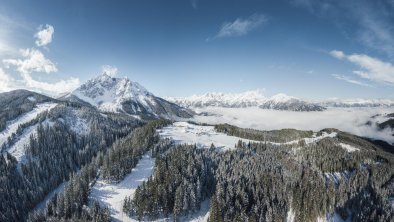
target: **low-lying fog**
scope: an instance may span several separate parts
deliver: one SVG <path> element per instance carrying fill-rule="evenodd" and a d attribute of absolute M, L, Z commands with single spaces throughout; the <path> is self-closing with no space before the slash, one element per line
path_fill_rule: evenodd
<path fill-rule="evenodd" d="M 360 136 L 376 139 L 384 140 L 390 143 L 394 143 L 394 133 L 391 129 L 379 130 L 376 126 L 376 122 L 382 122 L 389 119 L 383 115 L 394 112 L 394 108 L 330 108 L 322 112 L 298 112 L 286 111 L 268 110 L 257 108 L 228 108 L 206 107 L 194 110 L 201 115 L 194 116 L 194 121 L 214 124 L 219 123 L 227 123 L 241 127 L 258 129 L 263 130 L 267 130 L 287 128 L 293 128 L 303 130 L 309 130 L 318 131 L 325 128 L 334 128 Z M 367 125 L 368 120 L 372 122 L 372 125 Z M 200 113 L 209 114 L 204 116 Z M 372 118 L 378 114 L 379 116 Z"/>

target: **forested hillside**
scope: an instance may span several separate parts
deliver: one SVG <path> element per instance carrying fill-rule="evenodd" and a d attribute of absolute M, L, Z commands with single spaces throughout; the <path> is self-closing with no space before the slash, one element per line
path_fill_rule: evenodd
<path fill-rule="evenodd" d="M 70 178 L 63 192 L 53 197 L 44 209 L 30 213 L 29 217 L 29 221 L 56 221 L 60 220 L 79 221 L 110 221 L 109 210 L 101 206 L 95 201 L 89 202 L 88 198 L 92 187 L 97 179 L 100 177 L 111 182 L 116 182 L 120 180 L 133 169 L 141 158 L 143 154 L 150 150 L 153 154 L 157 153 L 161 153 L 168 149 L 170 143 L 165 140 L 160 142 L 155 129 L 171 123 L 166 120 L 156 120 L 148 123 L 131 131 L 128 135 L 120 139 L 116 139 L 109 149 L 101 151 L 95 156 L 88 160 L 89 162 L 77 173 L 71 174 Z"/>
<path fill-rule="evenodd" d="M 7 121 L 10 121 L 16 118 L 22 114 L 31 111 L 37 104 L 47 102 L 51 102 L 56 100 L 49 97 L 36 93 L 25 90 L 15 90 L 15 91 L 3 93 L 0 93 L 0 132 L 5 129 Z"/>
<path fill-rule="evenodd" d="M 213 146 L 209 149 L 199 149 L 192 145 L 177 145 L 157 159 L 155 174 L 136 191 L 134 198 L 125 198 L 124 211 L 134 218 L 141 220 L 152 220 L 163 217 L 168 217 L 177 220 L 191 213 L 198 211 L 202 201 L 207 199 L 211 201 L 210 221 L 285 221 L 315 221 L 319 218 L 323 220 L 334 217 L 349 218 L 353 221 L 390 221 L 394 219 L 394 208 L 389 204 L 394 194 L 394 156 L 363 139 L 338 131 L 336 137 L 327 137 L 313 143 L 307 144 L 301 142 L 287 145 L 277 145 L 269 143 L 238 143 L 236 150 L 223 152 L 218 150 Z"/>
<path fill-rule="evenodd" d="M 119 115 L 101 115 L 95 108 L 81 106 L 78 104 L 61 102 L 49 112 L 43 112 L 31 121 L 19 126 L 18 131 L 3 147 L 3 154 L 0 158 L 1 172 L 2 177 L 0 185 L 3 189 L 0 193 L 1 204 L 0 209 L 0 221 L 22 221 L 26 219 L 28 212 L 34 208 L 46 195 L 64 181 L 68 181 L 71 175 L 79 171 L 100 153 L 105 152 L 116 140 L 129 134 L 136 127 L 142 123 L 131 117 Z M 11 149 L 16 150 L 21 154 L 17 159 L 6 152 Z M 31 138 L 26 138 L 24 131 L 28 131 L 32 126 L 35 130 L 33 134 L 28 134 Z M 15 141 L 26 139 L 27 143 L 14 145 Z"/>

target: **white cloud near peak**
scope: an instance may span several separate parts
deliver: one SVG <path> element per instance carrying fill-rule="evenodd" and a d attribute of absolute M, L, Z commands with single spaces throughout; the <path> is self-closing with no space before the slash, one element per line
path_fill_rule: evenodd
<path fill-rule="evenodd" d="M 373 57 L 363 54 L 355 54 L 347 55 L 341 51 L 334 50 L 329 53 L 335 58 L 348 61 L 359 67 L 359 69 L 352 72 L 362 78 L 381 83 L 389 84 L 394 86 L 394 65 L 388 62 L 385 62 Z"/>
<path fill-rule="evenodd" d="M 110 76 L 113 77 L 117 75 L 118 71 L 117 67 L 109 65 L 104 65 L 100 68 L 102 69 L 102 73 L 105 73 Z"/>
<path fill-rule="evenodd" d="M 262 14 L 252 14 L 254 15 L 247 17 L 249 18 L 237 18 L 235 21 L 231 22 L 226 22 L 222 25 L 220 30 L 219 31 L 215 36 L 213 39 L 226 37 L 243 36 L 247 34 L 258 27 L 268 22 L 268 17 Z"/>
<path fill-rule="evenodd" d="M 52 40 L 54 32 L 54 27 L 48 24 L 44 25 L 46 26 L 41 25 L 38 29 L 39 30 L 34 36 L 36 39 L 35 44 L 38 46 L 44 46 L 52 42 Z"/>
<path fill-rule="evenodd" d="M 50 92 L 52 93 L 59 94 L 63 93 L 70 92 L 75 89 L 80 85 L 80 82 L 78 78 L 70 78 L 66 80 L 62 80 L 52 83 L 45 82 L 34 80 L 30 74 L 26 73 L 22 73 L 21 75 L 26 85 L 26 87 L 34 90 Z"/>
<path fill-rule="evenodd" d="M 7 67 L 11 66 L 11 65 L 16 67 L 17 71 L 21 73 L 43 72 L 48 74 L 53 72 L 57 72 L 58 70 L 55 64 L 50 60 L 46 58 L 42 52 L 34 48 L 28 49 L 30 48 L 26 49 L 21 49 L 20 52 L 22 55 L 23 59 L 4 59 L 3 62 L 6 66 Z"/>

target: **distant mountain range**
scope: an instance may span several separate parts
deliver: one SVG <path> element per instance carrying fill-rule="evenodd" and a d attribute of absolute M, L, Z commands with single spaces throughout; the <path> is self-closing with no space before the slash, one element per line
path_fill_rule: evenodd
<path fill-rule="evenodd" d="M 271 97 L 266 97 L 258 90 L 253 91 L 249 91 L 241 93 L 207 93 L 199 95 L 195 95 L 188 97 L 167 97 L 166 99 L 182 107 L 189 108 L 216 107 L 236 108 L 257 107 L 264 109 L 266 109 L 296 111 L 322 111 L 329 107 L 387 107 L 394 106 L 394 100 L 382 99 L 334 99 L 329 99 L 321 101 L 310 101 L 291 96 L 284 94 L 278 94 Z"/>
<path fill-rule="evenodd" d="M 316 104 L 307 102 L 297 98 L 283 94 L 278 94 L 270 98 L 264 97 L 260 91 L 256 90 L 257 91 L 249 91 L 242 93 L 236 94 L 212 93 L 208 93 L 200 95 L 194 95 L 190 97 L 180 98 L 175 98 L 171 97 L 166 99 L 186 108 L 198 108 L 210 106 L 218 107 L 235 108 L 255 107 L 259 107 L 265 109 L 283 110 L 296 111 L 323 111 L 325 108 Z"/>
<path fill-rule="evenodd" d="M 377 107 L 390 107 L 394 106 L 394 100 L 386 99 L 363 99 L 359 98 L 351 99 L 345 99 L 331 98 L 333 99 L 328 99 L 324 101 L 318 102 L 319 105 L 326 107 Z"/>

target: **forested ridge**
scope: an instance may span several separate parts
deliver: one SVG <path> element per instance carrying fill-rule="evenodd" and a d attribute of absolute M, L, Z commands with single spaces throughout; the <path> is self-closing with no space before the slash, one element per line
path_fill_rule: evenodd
<path fill-rule="evenodd" d="M 210 221 L 283 221 L 290 217 L 297 221 L 315 221 L 320 218 L 332 217 L 334 213 L 345 219 L 349 218 L 353 221 L 394 221 L 394 210 L 388 201 L 394 196 L 394 156 L 363 139 L 337 130 L 338 135 L 334 138 L 326 138 L 311 144 L 299 143 L 288 145 L 275 145 L 268 143 L 238 143 L 236 150 L 223 152 L 213 146 L 209 149 L 199 149 L 192 145 L 176 145 L 157 159 L 154 175 L 137 189 L 134 198 L 126 198 L 124 202 L 124 211 L 132 217 L 141 220 L 152 220 L 163 217 L 169 217 L 175 220 L 179 220 L 191 213 L 198 211 L 202 201 L 210 199 Z M 351 153 L 342 147 L 341 142 L 358 148 Z"/>
<path fill-rule="evenodd" d="M 115 140 L 109 149 L 98 153 L 93 159 L 78 172 L 70 175 L 70 179 L 65 187 L 64 191 L 53 197 L 44 209 L 39 211 L 31 212 L 28 219 L 30 221 L 110 221 L 109 210 L 100 206 L 97 202 L 93 201 L 89 203 L 89 196 L 91 188 L 99 176 L 110 182 L 116 182 L 120 180 L 133 169 L 141 158 L 143 154 L 150 150 L 153 155 L 164 152 L 171 144 L 169 140 L 164 140 L 160 141 L 155 129 L 167 125 L 172 122 L 165 120 L 155 120 L 135 129 L 123 138 Z"/>
<path fill-rule="evenodd" d="M 2 187 L 2 192 L 0 192 L 0 221 L 21 221 L 26 220 L 28 213 L 51 191 L 64 181 L 68 181 L 73 173 L 79 171 L 88 164 L 99 154 L 105 152 L 107 148 L 117 140 L 129 134 L 134 128 L 139 126 L 141 123 L 133 118 L 118 115 L 103 117 L 97 110 L 90 107 L 82 107 L 77 104 L 64 102 L 59 104 L 49 112 L 45 112 L 19 128 L 16 135 L 10 139 L 11 143 L 7 143 L 3 148 L 4 155 L 0 156 L 1 174 L 0 187 Z M 4 149 L 12 145 L 13 140 L 17 138 L 23 131 L 25 127 L 31 126 L 37 124 L 37 130 L 35 134 L 30 137 L 30 141 L 25 148 L 25 156 L 23 162 L 17 162 L 14 157 L 6 153 Z M 89 133 L 82 134 L 74 130 L 70 121 L 75 121 L 68 118 L 70 113 L 79 113 L 89 126 Z"/>
<path fill-rule="evenodd" d="M 8 120 L 9 121 L 15 119 L 21 115 L 34 109 L 37 104 L 42 103 L 48 102 L 52 102 L 57 101 L 49 97 L 25 90 L 15 90 L 15 91 L 4 93 L 0 93 L 0 105 L 1 103 L 0 112 L 0 132 L 5 129 Z"/>
<path fill-rule="evenodd" d="M 217 132 L 221 132 L 231 136 L 235 136 L 247 139 L 259 141 L 267 141 L 280 143 L 289 142 L 295 140 L 297 140 L 308 137 L 312 137 L 313 133 L 312 131 L 305 131 L 293 129 L 286 129 L 276 130 L 264 131 L 252 129 L 248 129 L 242 128 L 227 124 L 219 124 L 214 126 Z"/>

